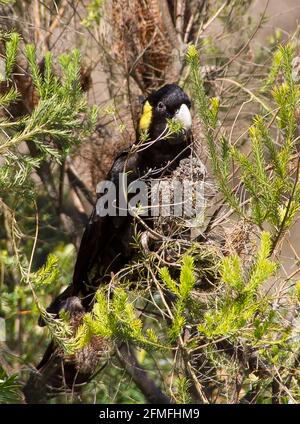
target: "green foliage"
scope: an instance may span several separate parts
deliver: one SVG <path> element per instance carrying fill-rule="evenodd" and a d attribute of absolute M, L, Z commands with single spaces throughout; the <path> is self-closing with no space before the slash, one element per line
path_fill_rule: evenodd
<path fill-rule="evenodd" d="M 200 73 L 200 66 L 198 53 L 194 46 L 190 46 L 187 55 L 187 59 L 191 69 L 191 79 L 193 90 L 196 96 L 197 109 L 201 120 L 217 184 L 228 204 L 240 215 L 253 222 L 262 228 L 265 223 L 271 224 L 274 246 L 290 225 L 299 206 L 299 185 L 297 179 L 291 176 L 290 169 L 293 155 L 296 151 L 297 136 L 296 131 L 297 125 L 296 121 L 297 109 L 299 105 L 299 87 L 294 81 L 292 75 L 292 64 L 294 49 L 290 43 L 285 46 L 280 46 L 275 53 L 270 73 L 265 85 L 264 91 L 274 84 L 272 94 L 277 111 L 276 117 L 272 115 L 270 124 L 265 116 L 257 115 L 254 119 L 253 125 L 248 129 L 251 143 L 251 155 L 245 154 L 237 146 L 231 146 L 225 134 L 217 136 L 219 102 L 215 99 L 211 99 L 210 103 L 206 95 Z M 248 196 L 248 203 L 249 207 L 241 209 L 239 198 L 231 187 L 231 171 L 235 168 L 239 169 L 240 177 Z M 270 126 L 273 120 L 277 127 L 278 137 L 274 137 L 274 131 L 271 131 Z M 283 74 L 283 82 L 279 84 L 277 80 L 279 73 Z M 289 198 L 289 202 L 287 204 L 285 198 Z"/>
<path fill-rule="evenodd" d="M 200 65 L 199 56 L 197 51 L 194 45 L 190 45 L 188 49 L 187 54 L 187 61 L 190 66 L 193 89 L 196 94 L 196 98 L 195 98 L 197 106 L 204 128 L 207 139 L 208 144 L 211 151 L 211 155 L 215 155 L 215 147 L 213 141 L 213 131 L 216 125 L 216 118 L 218 107 L 218 103 L 216 100 L 212 101 L 212 111 L 210 107 L 210 102 L 205 93 L 203 82 L 200 71 Z"/>
<path fill-rule="evenodd" d="M 255 321 L 265 322 L 265 316 L 269 317 L 269 310 L 267 307 L 267 296 L 260 296 L 260 288 L 276 270 L 276 264 L 269 259 L 271 246 L 270 233 L 262 232 L 261 245 L 254 262 L 249 270 L 243 270 L 240 257 L 235 254 L 224 259 L 221 268 L 221 280 L 224 284 L 224 291 L 217 298 L 212 309 L 205 313 L 204 318 L 204 322 L 198 325 L 198 330 L 207 337 L 217 337 L 221 336 L 230 337 L 242 330 L 244 335 L 249 332 L 248 337 L 251 338 L 252 327 Z M 265 331 L 264 335 L 268 334 Z"/>
<path fill-rule="evenodd" d="M 58 261 L 58 257 L 53 254 L 49 254 L 46 263 L 37 271 L 26 276 L 24 281 L 30 288 L 37 308 L 46 325 L 51 337 L 58 347 L 60 347 L 62 351 L 68 354 L 73 352 L 75 344 L 73 338 L 73 331 L 69 323 L 69 317 L 62 311 L 58 319 L 47 312 L 36 295 L 36 292 L 39 288 L 53 285 L 59 277 Z"/>
<path fill-rule="evenodd" d="M 183 329 L 186 322 L 184 314 L 185 307 L 189 299 L 195 284 L 194 267 L 194 261 L 192 257 L 188 255 L 184 255 L 182 259 L 182 264 L 180 274 L 180 279 L 179 288 L 177 285 L 172 279 L 167 268 L 162 268 L 160 271 L 160 276 L 166 286 L 177 298 L 172 311 L 173 315 L 173 321 L 171 326 L 169 330 L 169 337 L 172 342 L 176 341 L 180 335 Z"/>
<path fill-rule="evenodd" d="M 9 342 L 13 348 L 18 340 L 20 357 L 27 344 L 23 330 L 23 325 L 27 328 L 36 329 L 38 316 L 42 315 L 52 339 L 64 352 L 69 353 L 73 350 L 73 332 L 66 318 L 55 319 L 46 312 L 43 303 L 49 303 L 48 294 L 60 290 L 62 285 L 69 284 L 74 258 L 74 251 L 63 245 L 66 235 L 57 232 L 58 222 L 53 221 L 54 200 L 50 193 L 41 194 L 41 186 L 37 182 L 37 174 L 40 168 L 51 167 L 55 172 L 55 163 L 62 163 L 73 147 L 78 145 L 91 131 L 97 119 L 97 109 L 88 107 L 86 96 L 81 90 L 80 81 L 80 53 L 76 50 L 60 57 L 60 79 L 54 70 L 52 53 L 46 53 L 41 67 L 38 62 L 35 47 L 31 45 L 24 45 L 19 35 L 14 32 L 0 35 L 5 44 L 5 72 L 0 99 L 1 114 L 0 123 L 0 153 L 1 157 L 0 176 L 0 193 L 1 229 L 0 262 L 1 278 L 0 285 L 1 299 L 0 310 L 5 317 Z M 25 54 L 33 84 L 34 98 L 33 110 L 20 114 L 14 108 L 22 105 L 24 93 L 18 90 L 19 85 L 15 80 L 15 64 L 21 47 Z M 15 377 L 2 377 L 1 398 L 13 396 L 16 385 Z M 39 343 L 43 349 L 44 341 L 32 331 L 29 336 L 32 344 Z M 35 361 L 35 350 L 25 352 L 27 361 Z M 38 215 L 42 225 L 37 227 L 37 205 L 44 202 Z M 55 243 L 52 230 L 52 240 L 49 222 L 55 227 Z M 46 245 L 39 243 L 38 236 L 47 241 Z"/>
<path fill-rule="evenodd" d="M 186 404 L 191 403 L 191 397 L 189 391 L 191 382 L 190 384 L 189 380 L 185 377 L 180 375 L 176 381 L 176 393 L 175 398 L 176 396 L 176 402 L 180 404 Z"/>
<path fill-rule="evenodd" d="M 174 294 L 178 297 L 180 293 L 176 283 L 171 277 L 169 271 L 167 267 L 165 267 L 160 270 L 160 274 L 161 278 L 168 289 L 169 290 Z"/>
<path fill-rule="evenodd" d="M 10 39 L 6 42 L 5 46 L 6 50 L 6 57 L 5 70 L 7 78 L 12 72 L 16 61 L 16 59 L 18 46 L 20 41 L 20 37 L 18 33 L 13 32 L 10 37 Z"/>
<path fill-rule="evenodd" d="M 16 375 L 12 375 L 8 376 L 5 371 L 1 366 L 0 369 L 0 404 L 15 403 L 19 403 L 20 399 L 21 401 L 21 396 L 20 385 L 18 382 L 18 376 Z"/>
<path fill-rule="evenodd" d="M 206 142 L 212 163 L 214 174 L 221 190 L 229 204 L 235 209 L 240 212 L 240 204 L 232 193 L 231 189 L 228 183 L 229 177 L 229 170 L 228 166 L 229 154 L 229 146 L 227 140 L 224 138 L 221 139 L 222 143 L 222 150 L 223 156 L 222 158 L 216 144 L 215 133 L 218 120 L 219 100 L 215 98 L 210 100 L 207 96 L 205 92 L 203 79 L 200 70 L 200 63 L 198 51 L 196 49 L 192 44 L 187 51 L 187 61 L 191 70 L 191 78 L 192 88 L 195 98 L 197 110 L 202 124 Z"/>
<path fill-rule="evenodd" d="M 272 64 L 270 69 L 269 74 L 264 86 L 261 90 L 263 92 L 272 87 L 276 80 L 280 71 L 282 64 L 283 57 L 282 56 L 282 49 L 277 49 L 274 54 Z"/>
<path fill-rule="evenodd" d="M 33 282 L 35 286 L 45 285 L 49 285 L 53 283 L 58 277 L 59 275 L 59 271 L 57 266 L 58 264 L 58 258 L 51 254 L 49 254 L 47 258 L 47 261 L 45 265 L 36 272 L 31 274 L 30 277 Z"/>
<path fill-rule="evenodd" d="M 25 52 L 33 82 L 39 96 L 39 100 L 35 108 L 30 115 L 26 115 L 17 120 L 0 119 L 0 131 L 2 128 L 2 135 L 0 141 L 0 152 L 6 162 L 1 166 L 0 182 L 2 194 L 3 193 L 26 186 L 30 187 L 29 177 L 32 171 L 40 166 L 41 162 L 47 158 L 52 158 L 59 163 L 69 152 L 71 147 L 77 144 L 79 140 L 85 137 L 94 125 L 97 115 L 97 109 L 88 107 L 85 96 L 82 92 L 79 84 L 80 72 L 80 55 L 77 49 L 73 53 L 61 55 L 59 60 L 62 72 L 61 82 L 53 72 L 52 67 L 52 53 L 46 53 L 44 60 L 44 70 L 43 75 L 37 62 L 35 48 L 32 44 L 25 47 Z M 6 43 L 6 72 L 11 71 L 15 61 L 19 38 L 16 33 L 12 33 Z M 16 89 L 11 88 L 0 99 L 1 107 L 7 107 L 12 102 L 17 100 L 19 95 Z M 22 142 L 34 144 L 39 153 L 35 158 L 29 157 L 18 151 Z M 82 120 L 82 113 L 86 116 L 86 120 Z M 11 75 L 7 74 L 5 78 L 9 79 Z"/>
<path fill-rule="evenodd" d="M 138 346 L 152 348 L 164 348 L 158 342 L 157 337 L 152 329 L 147 330 L 145 336 L 143 333 L 143 325 L 141 320 L 137 318 L 133 303 L 129 301 L 127 293 L 122 288 L 117 288 L 112 299 L 107 299 L 104 290 L 99 289 L 96 294 L 96 301 L 91 313 L 85 314 L 83 324 L 79 329 L 75 340 L 76 348 L 81 348 L 85 346 L 93 335 L 109 339 L 112 341 L 134 341 Z"/>
<path fill-rule="evenodd" d="M 182 258 L 182 265 L 180 275 L 180 296 L 183 302 L 185 302 L 189 299 L 191 292 L 194 287 L 195 283 L 194 270 L 194 262 L 193 258 L 187 255 Z"/>
<path fill-rule="evenodd" d="M 37 61 L 35 47 L 31 45 L 25 45 L 25 53 L 34 87 L 38 96 L 37 103 L 31 113 L 15 119 L 8 114 L 7 118 L 1 118 L 0 123 L 1 136 L 0 141 L 0 151 L 3 162 L 0 169 L 0 177 L 1 195 L 4 202 L 10 203 L 17 212 L 12 214 L 10 219 L 12 231 L 14 249 L 16 256 L 14 263 L 19 268 L 21 273 L 20 280 L 26 283 L 30 283 L 30 289 L 38 311 L 43 317 L 53 338 L 60 347 L 66 351 L 71 349 L 69 340 L 72 333 L 68 324 L 62 320 L 54 320 L 45 310 L 38 300 L 35 289 L 42 293 L 43 287 L 56 285 L 59 279 L 58 260 L 54 255 L 49 254 L 46 264 L 34 273 L 29 268 L 29 260 L 24 253 L 20 253 L 19 242 L 23 239 L 23 235 L 17 226 L 16 219 L 21 215 L 25 204 L 38 196 L 31 175 L 47 160 L 53 160 L 59 163 L 66 157 L 72 147 L 77 144 L 87 135 L 94 125 L 97 114 L 96 109 L 88 107 L 86 98 L 80 87 L 80 55 L 77 50 L 60 56 L 59 60 L 61 67 L 61 80 L 56 76 L 52 68 L 53 57 L 49 51 L 45 56 L 43 73 Z M 20 38 L 17 33 L 6 34 L 6 81 L 13 80 L 13 70 L 17 55 Z M 16 88 L 9 88 L 0 98 L 0 105 L 4 108 L 10 107 L 11 103 L 20 100 L 20 95 Z M 36 150 L 36 155 L 24 154 L 21 148 L 25 141 L 28 145 L 33 144 Z M 11 298 L 17 297 L 14 289 L 11 293 Z M 5 210 L 9 212 L 9 207 L 3 203 Z"/>
<path fill-rule="evenodd" d="M 173 118 L 174 119 L 168 119 L 167 123 L 168 125 L 168 134 L 169 132 L 168 136 L 172 134 L 177 134 L 183 131 L 184 128 L 182 123 L 179 121 Z"/>
<path fill-rule="evenodd" d="M 102 16 L 101 11 L 101 9 L 104 3 L 104 0 L 91 0 L 87 5 L 87 11 L 88 13 L 86 18 L 82 21 L 82 25 L 88 28 L 89 28 L 95 25 L 99 25 Z"/>
<path fill-rule="evenodd" d="M 0 107 L 6 107 L 18 99 L 19 95 L 16 89 L 12 88 L 10 88 L 7 92 L 0 96 Z"/>

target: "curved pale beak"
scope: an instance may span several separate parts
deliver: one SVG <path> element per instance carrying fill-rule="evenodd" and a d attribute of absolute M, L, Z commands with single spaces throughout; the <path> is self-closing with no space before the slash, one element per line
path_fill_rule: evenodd
<path fill-rule="evenodd" d="M 176 112 L 174 118 L 182 123 L 182 124 L 184 128 L 187 132 L 191 129 L 192 124 L 192 120 L 191 115 L 189 109 L 186 104 L 182 104 L 178 110 Z"/>

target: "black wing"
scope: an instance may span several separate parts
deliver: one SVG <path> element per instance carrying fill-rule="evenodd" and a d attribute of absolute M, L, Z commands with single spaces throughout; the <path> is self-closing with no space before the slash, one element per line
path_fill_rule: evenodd
<path fill-rule="evenodd" d="M 127 215 L 125 216 L 116 216 L 104 215 L 99 202 L 101 195 L 99 195 L 82 238 L 78 253 L 73 276 L 72 284 L 68 287 L 55 299 L 47 309 L 48 312 L 57 316 L 64 305 L 66 299 L 72 296 L 87 296 L 87 301 L 83 300 L 84 307 L 87 307 L 100 282 L 105 283 L 110 277 L 111 272 L 116 272 L 122 268 L 126 263 L 130 255 L 130 244 L 132 235 L 131 230 L 132 217 Z M 130 176 L 130 180 L 137 178 L 136 161 L 136 156 L 128 156 L 128 149 L 119 154 L 115 160 L 113 165 L 107 176 L 107 180 L 113 183 L 116 188 L 116 204 L 113 206 L 118 210 L 118 198 L 120 187 L 119 174 L 126 172 Z M 44 325 L 43 319 L 39 318 L 39 324 Z"/>
<path fill-rule="evenodd" d="M 88 224 L 83 235 L 78 254 L 73 277 L 73 296 L 81 292 L 85 295 L 88 290 L 82 284 L 94 287 L 89 275 L 96 262 L 102 270 L 102 274 L 98 275 L 98 279 L 110 276 L 110 271 L 116 271 L 117 265 L 120 261 L 118 257 L 124 254 L 124 242 L 123 238 L 131 226 L 132 217 L 126 216 L 119 216 L 118 211 L 119 204 L 118 199 L 122 184 L 121 175 L 130 172 L 130 180 L 137 177 L 134 158 L 129 158 L 127 150 L 120 153 L 115 160 L 113 165 L 107 177 L 107 181 L 113 183 L 116 190 L 116 197 L 112 199 L 114 204 L 110 204 L 111 210 L 115 210 L 116 216 L 106 215 L 108 204 L 105 205 L 106 209 L 103 214 L 103 202 L 100 201 L 103 194 L 98 195 L 97 201 L 95 205 Z M 97 281 L 95 284 L 97 289 Z"/>

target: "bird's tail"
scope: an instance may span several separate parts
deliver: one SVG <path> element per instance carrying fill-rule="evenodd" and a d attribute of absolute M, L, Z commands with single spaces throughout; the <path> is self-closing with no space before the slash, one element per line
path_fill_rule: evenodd
<path fill-rule="evenodd" d="M 48 399 L 63 393 L 75 394 L 79 392 L 83 385 L 89 382 L 94 370 L 81 372 L 73 358 L 66 358 L 59 353 L 52 341 L 46 350 L 43 358 L 36 370 L 32 371 L 23 391 L 27 403 L 47 403 Z"/>
<path fill-rule="evenodd" d="M 66 393 L 75 394 L 81 390 L 83 385 L 87 384 L 93 376 L 100 362 L 101 358 L 106 358 L 107 351 L 109 347 L 106 341 L 102 337 L 93 336 L 88 345 L 76 351 L 70 355 L 66 355 L 52 340 L 47 348 L 41 361 L 31 374 L 23 390 L 25 397 L 27 403 L 46 403 L 48 399 L 62 393 Z M 62 299 L 62 308 L 70 314 L 70 324 L 75 335 L 78 328 L 82 323 L 85 309 L 82 305 L 81 300 L 75 296 Z"/>

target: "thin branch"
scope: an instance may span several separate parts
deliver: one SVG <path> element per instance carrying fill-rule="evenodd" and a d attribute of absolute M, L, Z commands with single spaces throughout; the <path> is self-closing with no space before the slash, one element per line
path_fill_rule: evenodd
<path fill-rule="evenodd" d="M 141 391 L 144 395 L 148 402 L 152 404 L 170 404 L 171 402 L 169 398 L 158 388 L 154 382 L 149 376 L 146 370 L 139 364 L 135 355 L 132 348 L 126 344 L 122 344 L 117 350 L 117 354 L 119 359 L 121 363 L 124 367 L 126 371 L 131 377 L 137 386 Z"/>

